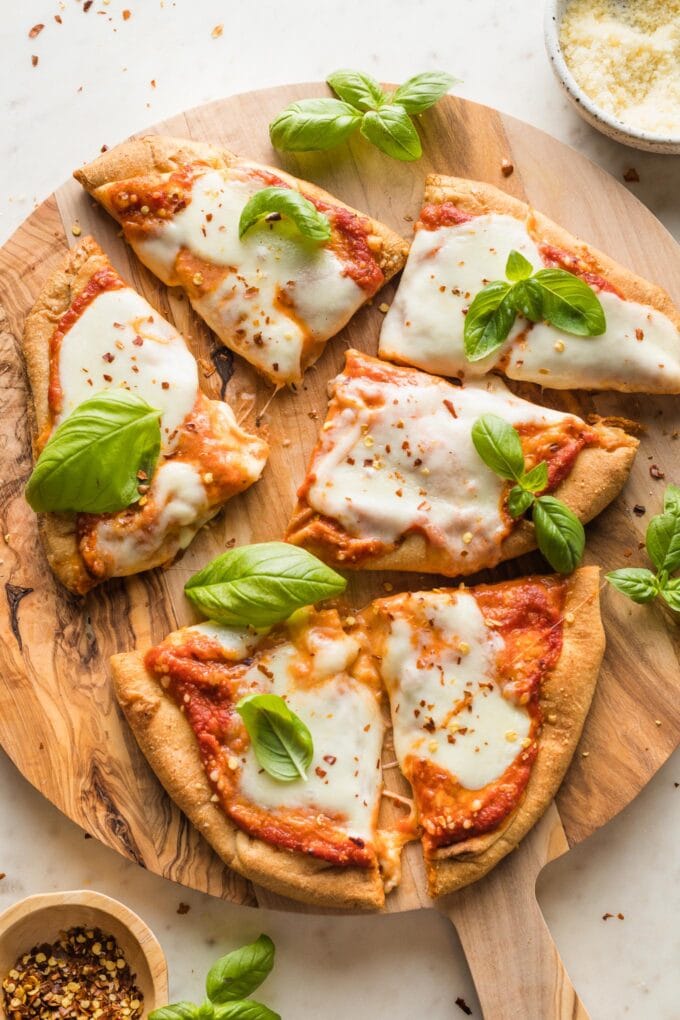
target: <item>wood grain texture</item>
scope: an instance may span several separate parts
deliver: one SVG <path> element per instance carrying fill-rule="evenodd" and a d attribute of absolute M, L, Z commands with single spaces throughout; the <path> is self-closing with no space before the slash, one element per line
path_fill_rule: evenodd
<path fill-rule="evenodd" d="M 189 575 L 232 542 L 243 543 L 281 536 L 326 407 L 326 383 L 341 368 L 348 345 L 375 354 L 382 317 L 378 305 L 392 296 L 393 284 L 355 317 L 309 371 L 298 395 L 281 392 L 261 416 L 271 392 L 242 360 L 226 355 L 180 294 L 163 287 L 134 257 L 118 235 L 118 226 L 71 181 L 42 205 L 0 251 L 0 372 L 1 444 L 5 468 L 0 494 L 2 580 L 7 600 L 0 613 L 0 742 L 25 776 L 66 814 L 106 844 L 161 875 L 239 903 L 300 909 L 245 882 L 222 865 L 168 800 L 144 762 L 113 701 L 107 663 L 111 653 L 146 646 L 194 618 L 181 590 Z M 100 242 L 119 271 L 188 336 L 201 366 L 208 395 L 224 394 L 246 425 L 268 432 L 273 453 L 263 480 L 231 504 L 172 567 L 104 586 L 81 602 L 54 583 L 38 544 L 35 522 L 20 493 L 30 470 L 25 378 L 17 346 L 26 313 L 40 287 L 66 249 L 77 241 L 70 228 L 76 223 Z M 478 105 L 449 98 L 420 119 L 425 155 L 417 164 L 396 164 L 358 137 L 335 152 L 280 156 L 269 148 L 267 122 L 290 100 L 324 93 L 319 84 L 278 88 L 222 100 L 175 117 L 155 130 L 219 143 L 312 180 L 409 236 L 420 206 L 424 177 L 432 170 L 485 180 L 529 201 L 637 271 L 662 284 L 680 302 L 680 249 L 653 216 L 626 190 L 578 154 L 531 127 Z M 637 607 L 607 590 L 603 602 L 609 644 L 601 679 L 580 749 L 557 800 L 566 838 L 549 844 L 553 854 L 586 837 L 631 800 L 680 741 L 680 640 L 677 626 L 661 606 Z M 638 418 L 647 427 L 631 480 L 616 503 L 589 527 L 587 560 L 610 567 L 636 562 L 648 516 L 660 509 L 664 483 L 650 479 L 649 464 L 656 463 L 670 476 L 680 474 L 680 443 L 672 438 L 680 429 L 677 399 L 545 392 L 524 385 L 522 395 L 582 414 L 594 412 Z M 390 911 L 428 906 L 418 848 L 406 851 L 402 886 L 387 900 Z M 380 593 L 389 575 L 354 575 L 349 594 L 359 606 Z M 477 579 L 497 579 L 546 568 L 534 554 Z M 438 582 L 433 576 L 390 574 L 395 589 L 430 587 Z M 500 171 L 504 157 L 514 164 L 515 172 L 506 179 Z M 632 515 L 635 503 L 648 507 L 645 518 Z M 397 790 L 401 781 L 392 769 L 386 779 Z"/>

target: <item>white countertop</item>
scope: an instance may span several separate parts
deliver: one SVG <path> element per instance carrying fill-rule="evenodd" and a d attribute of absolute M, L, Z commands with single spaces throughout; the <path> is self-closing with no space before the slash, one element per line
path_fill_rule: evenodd
<path fill-rule="evenodd" d="M 458 93 L 524 118 L 581 150 L 620 179 L 625 168 L 636 167 L 641 180 L 630 186 L 680 240 L 680 157 L 651 156 L 626 149 L 595 133 L 575 115 L 553 79 L 543 49 L 541 0 L 327 0 L 259 0 L 259 4 L 199 0 L 96 0 L 85 15 L 81 0 L 3 0 L 0 22 L 0 85 L 1 135 L 0 242 L 80 163 L 133 132 L 193 105 L 236 92 L 296 80 L 320 79 L 340 65 L 362 68 L 385 80 L 400 80 L 425 68 L 447 69 L 465 81 Z M 0 909 L 35 892 L 90 886 L 124 900 L 153 926 L 168 956 L 173 998 L 200 998 L 204 973 L 216 956 L 266 931 L 279 949 L 276 969 L 258 995 L 287 1020 L 370 1018 L 448 1020 L 465 1015 L 454 1003 L 461 996 L 479 1018 L 481 1014 L 464 959 L 451 925 L 433 912 L 366 918 L 328 918 L 247 910 L 191 892 L 146 873 L 90 839 L 32 790 L 0 751 L 0 874 Z M 678 1020 L 680 1016 L 680 853 L 680 752 L 672 759 L 631 806 L 602 831 L 544 871 L 539 884 L 540 904 L 575 985 L 595 1020 Z M 47 28 L 30 41 L 29 28 L 42 21 Z M 211 37 L 217 24 L 225 25 L 222 37 Z M 602 921 L 605 912 L 625 916 Z M 191 909 L 179 915 L 180 902 Z"/>

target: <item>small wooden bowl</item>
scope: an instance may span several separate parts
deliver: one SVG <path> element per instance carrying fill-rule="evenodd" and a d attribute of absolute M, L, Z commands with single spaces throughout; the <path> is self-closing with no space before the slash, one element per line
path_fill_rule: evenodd
<path fill-rule="evenodd" d="M 121 903 L 105 895 L 87 890 L 33 895 L 13 905 L 0 915 L 0 983 L 14 965 L 20 955 L 40 943 L 53 943 L 60 931 L 74 927 L 98 928 L 114 937 L 124 954 L 140 990 L 144 996 L 144 1018 L 154 1009 L 168 1002 L 168 985 L 167 966 L 163 950 L 148 926 L 134 913 Z M 5 1013 L 0 1009 L 0 1015 L 4 1019 Z"/>

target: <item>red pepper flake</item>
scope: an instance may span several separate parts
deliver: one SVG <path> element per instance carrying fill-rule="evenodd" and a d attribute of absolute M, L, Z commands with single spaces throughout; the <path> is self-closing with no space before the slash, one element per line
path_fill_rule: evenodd
<path fill-rule="evenodd" d="M 122 16 L 124 21 L 128 21 L 131 16 L 131 11 L 128 9 L 124 9 L 122 12 Z"/>
<path fill-rule="evenodd" d="M 103 374 L 103 378 L 106 382 L 110 382 L 109 383 L 113 381 L 112 376 L 108 374 Z"/>
<path fill-rule="evenodd" d="M 660 469 L 656 464 L 652 464 L 649 469 L 650 476 L 654 479 L 660 480 L 665 478 L 665 472 Z"/>
<path fill-rule="evenodd" d="M 103 144 L 100 149 L 100 152 L 103 153 L 107 151 L 108 151 L 108 145 L 104 144 Z"/>
<path fill-rule="evenodd" d="M 501 171 L 503 176 L 507 177 L 511 176 L 514 171 L 514 167 L 513 163 L 506 158 L 504 158 L 501 163 Z"/>
<path fill-rule="evenodd" d="M 54 19 L 57 24 L 63 24 L 63 20 L 59 14 L 55 14 L 57 15 L 54 15 Z"/>
<path fill-rule="evenodd" d="M 114 355 L 109 352 L 107 352 L 102 356 L 104 361 L 108 363 L 112 363 L 114 359 Z"/>
<path fill-rule="evenodd" d="M 143 339 L 140 335 L 135 336 L 135 337 L 132 342 L 134 346 L 142 346 L 143 344 Z"/>
<path fill-rule="evenodd" d="M 224 27 L 223 24 L 216 24 L 211 33 L 212 38 L 218 38 L 222 36 Z"/>
<path fill-rule="evenodd" d="M 646 508 L 644 505 L 636 504 L 633 508 L 633 513 L 639 517 L 643 516 L 646 512 Z"/>
<path fill-rule="evenodd" d="M 318 765 L 315 769 L 315 771 L 316 775 L 320 778 L 325 778 L 327 774 L 326 770 L 325 770 L 319 766 Z"/>
<path fill-rule="evenodd" d="M 150 83 L 150 84 L 152 88 L 156 88 L 157 86 L 156 80 L 154 79 L 152 79 Z"/>
<path fill-rule="evenodd" d="M 644 333 L 642 329 L 638 327 L 635 331 L 635 336 L 638 341 L 642 341 L 644 338 Z"/>
<path fill-rule="evenodd" d="M 472 1015 L 472 1009 L 468 1005 L 465 1000 L 461 997 L 456 997 L 455 1003 L 459 1008 L 462 1012 L 469 1016 Z"/>
<path fill-rule="evenodd" d="M 326 763 L 330 765 L 334 765 L 337 760 L 336 756 L 332 755 L 326 755 L 323 759 Z"/>
<path fill-rule="evenodd" d="M 608 912 L 601 916 L 603 921 L 607 921 L 607 920 L 615 917 L 620 920 L 624 920 L 624 916 L 621 912 L 615 914 Z"/>
<path fill-rule="evenodd" d="M 637 171 L 634 167 L 630 167 L 625 170 L 623 174 L 623 178 L 625 182 L 632 183 L 636 183 L 640 181 L 639 173 Z"/>
<path fill-rule="evenodd" d="M 39 59 L 37 55 L 32 55 L 31 58 L 31 63 L 34 68 L 38 65 L 38 61 Z"/>
<path fill-rule="evenodd" d="M 92 6 L 93 0 L 85 0 L 85 3 L 83 4 L 83 8 L 84 14 L 88 12 Z"/>
<path fill-rule="evenodd" d="M 168 390 L 170 386 L 169 382 L 165 381 L 164 380 L 161 384 L 163 390 Z"/>
<path fill-rule="evenodd" d="M 446 399 L 443 402 L 444 405 L 453 417 L 457 419 L 457 414 L 454 405 L 450 400 Z"/>
<path fill-rule="evenodd" d="M 42 23 L 36 23 L 30 30 L 28 35 L 30 39 L 36 38 L 43 30 L 46 26 Z"/>
<path fill-rule="evenodd" d="M 180 902 L 176 912 L 180 915 L 185 915 L 191 910 L 190 905 L 183 902 Z"/>

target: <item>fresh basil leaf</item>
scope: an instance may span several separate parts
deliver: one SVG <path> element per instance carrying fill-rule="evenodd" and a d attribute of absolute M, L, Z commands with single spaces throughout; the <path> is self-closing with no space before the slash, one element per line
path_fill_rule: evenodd
<path fill-rule="evenodd" d="M 81 403 L 55 430 L 40 455 L 25 490 L 26 499 L 35 512 L 75 512 L 104 513 L 122 510 L 139 499 L 140 478 L 151 480 L 159 454 L 161 442 L 160 420 L 161 412 L 136 395 L 123 389 L 104 391 Z"/>
<path fill-rule="evenodd" d="M 252 743 L 254 753 L 260 765 L 272 777 L 283 782 L 290 782 L 300 778 L 307 780 L 306 771 L 313 758 L 313 744 L 312 737 L 306 725 L 287 705 L 281 697 L 273 694 L 254 694 L 243 697 L 236 705 L 236 710 L 241 716 Z"/>
<path fill-rule="evenodd" d="M 508 511 L 513 518 L 518 518 L 528 510 L 532 505 L 534 501 L 533 493 L 516 485 L 510 490 L 507 501 Z"/>
<path fill-rule="evenodd" d="M 515 283 L 510 293 L 509 298 L 515 310 L 532 322 L 540 322 L 544 320 L 543 305 L 543 292 L 533 279 L 529 278 Z"/>
<path fill-rule="evenodd" d="M 242 238 L 247 231 L 273 213 L 279 218 L 284 215 L 292 221 L 303 236 L 316 241 L 325 241 L 331 237 L 331 229 L 328 217 L 319 211 L 312 203 L 296 190 L 283 187 L 267 187 L 255 193 L 242 210 L 239 222 L 239 238 Z"/>
<path fill-rule="evenodd" d="M 671 573 L 680 568 L 680 516 L 673 513 L 663 513 L 652 518 L 648 526 L 646 536 L 646 546 L 648 554 L 657 570 Z"/>
<path fill-rule="evenodd" d="M 471 431 L 472 440 L 478 454 L 487 466 L 502 478 L 517 481 L 521 478 L 524 472 L 524 456 L 519 435 L 513 427 L 503 419 L 493 414 L 485 414 L 476 420 Z"/>
<path fill-rule="evenodd" d="M 517 315 L 510 299 L 510 286 L 502 281 L 495 281 L 488 285 L 476 295 L 468 309 L 465 319 L 464 330 L 464 352 L 468 361 L 474 362 L 482 359 L 502 345 L 509 333 Z"/>
<path fill-rule="evenodd" d="M 377 109 L 386 98 L 386 94 L 374 78 L 361 72 L 347 69 L 342 69 L 331 74 L 326 80 L 331 89 L 345 102 L 362 111 Z"/>
<path fill-rule="evenodd" d="M 186 597 L 207 617 L 228 626 L 249 626 L 265 628 L 287 618 L 296 609 L 339 594 L 346 588 L 346 580 L 304 549 L 281 542 L 269 542 L 240 547 L 222 554 L 191 577 L 184 587 Z"/>
<path fill-rule="evenodd" d="M 510 251 L 506 264 L 505 271 L 507 279 L 513 282 L 520 282 L 530 277 L 533 272 L 533 266 L 521 253 L 514 249 Z"/>
<path fill-rule="evenodd" d="M 531 493 L 536 493 L 541 492 L 548 486 L 548 466 L 547 462 L 543 461 L 533 466 L 535 467 L 521 476 L 520 485 L 526 490 Z"/>
<path fill-rule="evenodd" d="M 215 1020 L 281 1020 L 281 1016 L 264 1005 L 252 1000 L 243 1000 L 216 1006 L 214 1013 Z"/>
<path fill-rule="evenodd" d="M 412 77 L 401 85 L 390 98 L 391 102 L 399 105 L 410 114 L 420 114 L 432 106 L 448 92 L 460 80 L 445 72 L 434 71 L 432 72 L 425 72 Z"/>
<path fill-rule="evenodd" d="M 666 488 L 666 491 L 664 497 L 664 513 L 671 513 L 680 515 L 680 486 L 672 484 Z"/>
<path fill-rule="evenodd" d="M 341 100 L 330 98 L 300 100 L 289 105 L 269 124 L 270 141 L 277 149 L 285 151 L 301 151 L 324 150 L 332 148 L 347 140 L 360 123 L 362 116 L 361 112 Z"/>
<path fill-rule="evenodd" d="M 155 1009 L 150 1013 L 147 1020 L 195 1020 L 198 1016 L 198 1007 L 194 1004 L 187 1002 L 180 1002 Z"/>
<path fill-rule="evenodd" d="M 659 591 L 658 579 L 653 572 L 645 568 L 623 568 L 605 574 L 606 579 L 613 587 L 633 601 L 640 604 L 648 602 L 655 598 Z"/>
<path fill-rule="evenodd" d="M 555 327 L 573 335 L 584 336 L 597 336 L 606 332 L 606 319 L 602 305 L 593 290 L 580 278 L 566 271 L 558 269 L 541 269 L 532 278 L 532 284 L 541 288 L 543 304 L 543 313 L 545 320 Z"/>
<path fill-rule="evenodd" d="M 230 1001 L 244 999 L 259 987 L 269 974 L 274 966 L 275 951 L 274 942 L 266 935 L 262 934 L 253 942 L 229 953 L 217 961 L 207 974 L 206 987 L 207 994 L 212 1003 L 224 1003 Z"/>
<path fill-rule="evenodd" d="M 581 561 L 585 546 L 585 532 L 582 524 L 572 511 L 559 500 L 551 496 L 541 496 L 536 499 L 533 509 L 533 519 L 538 547 L 543 555 L 553 568 L 560 573 L 571 573 Z"/>
<path fill-rule="evenodd" d="M 370 110 L 364 114 L 360 130 L 362 135 L 387 155 L 402 161 L 412 161 L 420 158 L 422 154 L 422 145 L 416 128 L 403 107 L 395 104 L 382 105 L 379 110 Z"/>
<path fill-rule="evenodd" d="M 675 578 L 668 581 L 661 589 L 661 595 L 672 610 L 676 612 L 680 612 L 680 578 Z"/>

